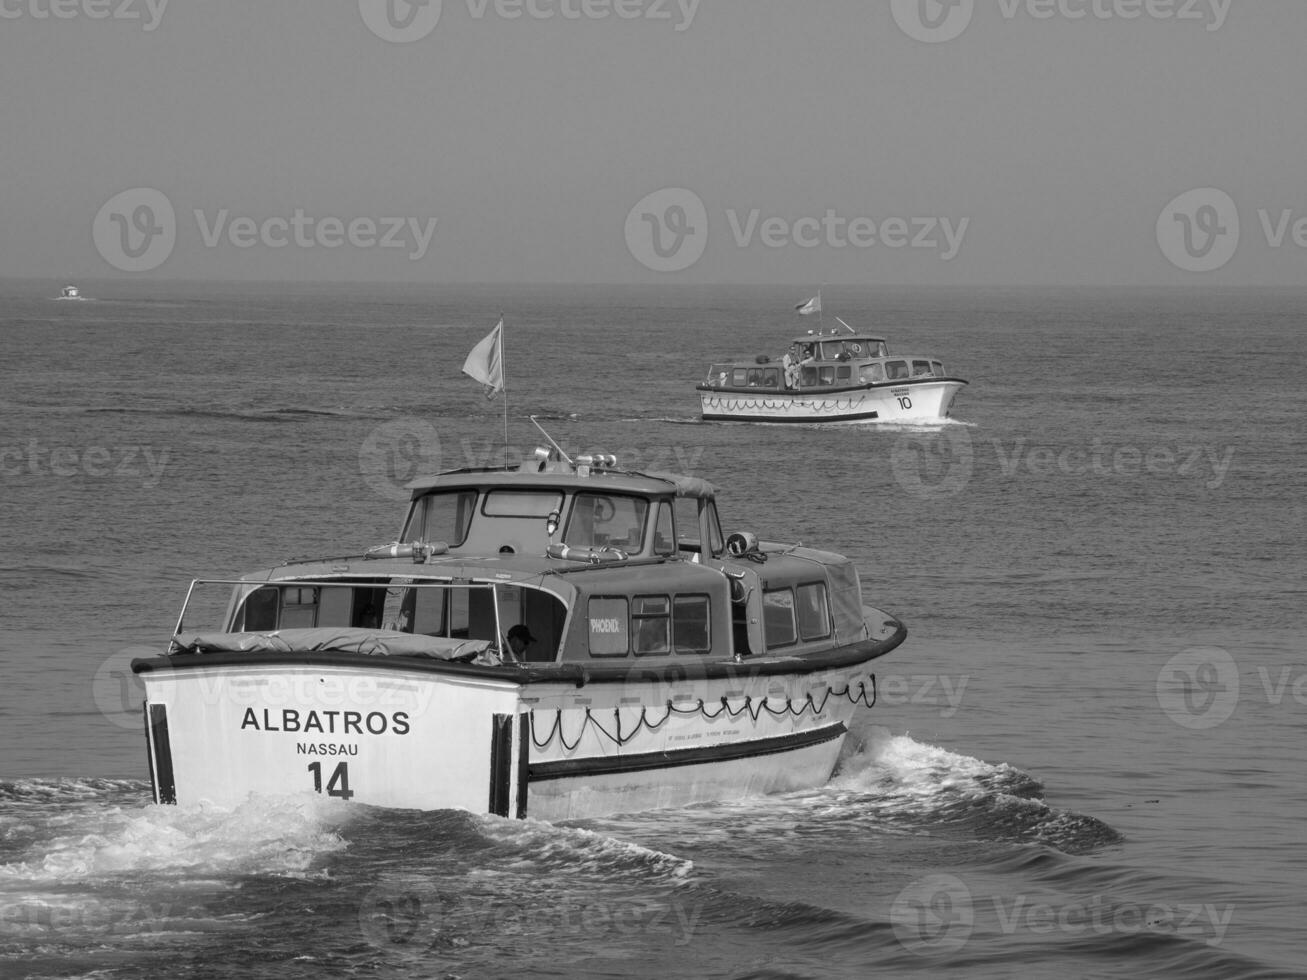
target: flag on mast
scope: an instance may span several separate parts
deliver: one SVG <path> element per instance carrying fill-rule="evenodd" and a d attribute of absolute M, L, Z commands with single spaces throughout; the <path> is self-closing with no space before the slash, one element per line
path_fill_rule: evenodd
<path fill-rule="evenodd" d="M 504 323 L 502 318 L 488 335 L 475 346 L 464 362 L 461 372 L 482 384 L 487 398 L 492 398 L 504 389 L 502 335 Z"/>
<path fill-rule="evenodd" d="M 818 294 L 805 302 L 796 305 L 795 309 L 801 315 L 809 315 L 814 313 L 821 314 L 821 301 L 820 292 Z"/>

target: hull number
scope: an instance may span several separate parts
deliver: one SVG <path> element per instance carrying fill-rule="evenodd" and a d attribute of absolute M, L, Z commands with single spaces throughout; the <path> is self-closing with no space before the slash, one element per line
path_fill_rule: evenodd
<path fill-rule="evenodd" d="M 912 408 L 912 403 L 909 396 L 897 396 L 897 400 L 900 408 L 906 410 Z"/>
<path fill-rule="evenodd" d="M 348 762 L 339 762 L 333 771 L 326 784 L 326 792 L 328 796 L 336 797 L 347 800 L 355 794 L 349 789 Z M 322 772 L 322 765 L 319 761 L 308 764 L 308 771 L 313 774 L 314 784 L 314 790 L 319 793 L 323 793 Z"/>

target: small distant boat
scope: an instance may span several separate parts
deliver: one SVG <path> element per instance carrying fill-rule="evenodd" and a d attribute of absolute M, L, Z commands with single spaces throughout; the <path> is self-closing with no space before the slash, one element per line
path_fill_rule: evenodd
<path fill-rule="evenodd" d="M 74 285 L 66 285 L 61 289 L 61 293 L 58 299 L 69 300 L 81 300 L 85 298 L 81 294 L 80 288 Z"/>
<path fill-rule="evenodd" d="M 826 423 L 927 421 L 948 418 L 957 392 L 969 382 L 948 374 L 939 358 L 918 354 L 891 354 L 884 338 L 854 330 L 837 317 L 840 326 L 795 337 L 779 362 L 765 353 L 748 360 L 714 362 L 698 388 L 701 399 L 701 417 L 706 421 Z"/>

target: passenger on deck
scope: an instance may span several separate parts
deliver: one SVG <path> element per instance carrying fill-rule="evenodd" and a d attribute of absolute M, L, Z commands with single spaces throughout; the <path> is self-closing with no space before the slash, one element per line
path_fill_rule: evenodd
<path fill-rule="evenodd" d="M 796 360 L 788 351 L 784 356 L 782 361 L 783 369 L 784 386 L 788 389 L 797 388 L 799 381 L 799 368 Z"/>
<path fill-rule="evenodd" d="M 526 626 L 519 623 L 508 630 L 507 637 L 510 655 L 507 659 L 520 662 L 526 659 L 525 652 L 528 645 L 536 641 Z"/>

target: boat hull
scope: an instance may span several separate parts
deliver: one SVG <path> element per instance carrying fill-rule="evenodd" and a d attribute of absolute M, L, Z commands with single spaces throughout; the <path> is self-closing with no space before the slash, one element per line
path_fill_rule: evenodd
<path fill-rule="evenodd" d="M 700 387 L 702 418 L 707 421 L 737 421 L 787 423 L 852 423 L 876 421 L 908 422 L 944 419 L 949 416 L 954 398 L 966 382 L 952 379 L 934 379 L 836 389 L 758 392 L 750 389 Z"/>
<path fill-rule="evenodd" d="M 145 712 L 151 774 L 157 803 L 237 805 L 251 796 L 311 792 L 376 806 L 428 810 L 452 808 L 519 818 L 568 819 L 814 787 L 829 779 L 855 711 L 875 703 L 875 678 L 868 661 L 898 645 L 906 634 L 901 624 L 882 616 L 868 620 L 871 638 L 808 664 L 799 658 L 686 669 L 679 664 L 600 676 L 586 669 L 475 668 L 439 662 L 409 667 L 388 659 L 356 655 L 206 656 L 162 658 L 136 663 L 146 690 Z"/>

